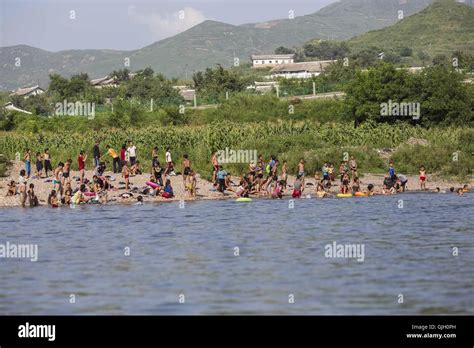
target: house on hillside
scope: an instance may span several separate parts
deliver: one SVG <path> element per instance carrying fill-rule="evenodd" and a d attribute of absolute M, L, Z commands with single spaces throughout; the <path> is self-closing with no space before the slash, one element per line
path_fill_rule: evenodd
<path fill-rule="evenodd" d="M 297 78 L 308 78 L 320 75 L 331 64 L 337 61 L 335 60 L 328 60 L 326 61 L 317 61 L 303 62 L 287 64 L 280 64 L 274 67 L 271 71 L 271 77 Z"/>
<path fill-rule="evenodd" d="M 398 70 L 404 70 L 411 73 L 419 73 L 423 71 L 424 67 L 409 67 L 405 68 L 395 68 Z"/>
<path fill-rule="evenodd" d="M 274 89 L 278 88 L 279 84 L 277 81 L 263 81 L 261 82 L 255 81 L 253 85 L 247 87 L 246 89 L 249 90 L 254 90 L 254 91 L 262 94 L 269 93 Z"/>
<path fill-rule="evenodd" d="M 192 89 L 187 86 L 173 86 L 173 88 L 178 90 L 180 94 L 184 99 L 184 100 L 188 102 L 192 102 L 194 99 L 196 93 L 195 89 Z"/>
<path fill-rule="evenodd" d="M 295 55 L 293 54 L 271 54 L 267 55 L 251 55 L 252 64 L 254 68 L 267 67 L 273 67 L 279 64 L 289 64 L 294 63 L 294 59 Z"/>
<path fill-rule="evenodd" d="M 20 88 L 10 94 L 10 96 L 21 96 L 26 99 L 27 98 L 31 96 L 39 95 L 45 93 L 45 91 L 37 85 L 36 86 Z"/>
<path fill-rule="evenodd" d="M 119 83 L 115 77 L 104 76 L 106 77 L 104 77 L 99 78 L 90 80 L 91 85 L 95 88 L 99 88 L 98 89 L 106 87 L 118 87 L 119 85 Z"/>
<path fill-rule="evenodd" d="M 12 102 L 8 102 L 3 106 L 5 110 L 15 111 L 28 114 L 32 114 L 31 112 L 15 107 Z"/>
<path fill-rule="evenodd" d="M 90 80 L 91 85 L 96 88 L 101 89 L 99 88 L 110 87 L 117 87 L 120 85 L 120 81 L 115 77 L 113 76 L 106 76 L 99 78 Z M 131 79 L 137 75 L 136 73 L 129 73 L 127 78 Z"/>

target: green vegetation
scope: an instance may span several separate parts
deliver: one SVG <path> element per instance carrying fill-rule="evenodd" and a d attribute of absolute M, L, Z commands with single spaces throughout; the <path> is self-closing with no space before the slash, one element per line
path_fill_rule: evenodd
<path fill-rule="evenodd" d="M 0 154 L 0 177 L 2 177 L 6 176 L 6 173 L 8 168 L 9 162 L 6 156 L 2 154 Z"/>
<path fill-rule="evenodd" d="M 404 14 L 404 18 L 394 25 L 380 30 L 374 31 L 355 37 L 347 42 L 352 52 L 358 52 L 375 47 L 389 55 L 395 55 L 401 63 L 421 65 L 429 61 L 429 57 L 434 58 L 443 55 L 449 59 L 457 51 L 461 51 L 472 56 L 474 52 L 474 8 L 466 4 L 459 3 L 454 0 L 437 0 L 430 6 L 418 13 L 411 16 Z M 472 69 L 474 64 L 467 67 L 468 61 L 465 65 L 459 67 Z M 411 54 L 406 48 L 411 49 Z"/>
<path fill-rule="evenodd" d="M 414 74 L 404 70 L 397 70 L 393 65 L 382 63 L 367 72 L 357 71 L 355 79 L 348 85 L 346 102 L 349 112 L 354 120 L 356 126 L 369 119 L 381 122 L 395 122 L 404 116 L 407 121 L 414 122 L 425 125 L 472 125 L 474 121 L 474 107 L 473 88 L 462 82 L 465 76 L 446 66 L 438 66 L 427 68 L 420 73 Z M 390 102 L 415 104 L 419 104 L 419 115 L 411 114 L 388 115 L 381 113 L 381 104 Z"/>

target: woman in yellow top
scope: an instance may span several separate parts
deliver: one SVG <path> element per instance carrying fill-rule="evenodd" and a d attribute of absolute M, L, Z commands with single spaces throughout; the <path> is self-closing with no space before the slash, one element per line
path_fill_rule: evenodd
<path fill-rule="evenodd" d="M 112 157 L 113 161 L 113 172 L 116 173 L 120 173 L 121 171 L 120 159 L 115 150 L 108 145 L 106 146 L 108 154 Z"/>

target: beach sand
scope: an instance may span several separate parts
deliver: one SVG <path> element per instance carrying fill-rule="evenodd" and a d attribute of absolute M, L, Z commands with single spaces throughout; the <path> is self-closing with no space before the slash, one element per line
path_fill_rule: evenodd
<path fill-rule="evenodd" d="M 196 198 L 192 198 L 185 192 L 182 177 L 181 175 L 173 176 L 169 177 L 176 197 L 169 199 L 146 195 L 142 195 L 144 202 L 159 202 L 189 200 L 200 200 L 236 198 L 235 192 L 227 191 L 225 195 L 217 191 L 211 182 L 203 179 L 197 173 L 197 194 Z M 14 161 L 10 167 L 6 177 L 0 178 L 0 207 L 6 207 L 21 206 L 19 193 L 15 196 L 6 196 L 8 188 L 7 184 L 12 180 L 18 181 L 20 169 L 24 169 L 24 163 L 20 161 Z M 32 182 L 35 186 L 35 192 L 39 199 L 40 205 L 47 205 L 47 200 L 49 193 L 53 187 L 52 181 L 47 183 L 43 173 L 43 178 L 39 179 L 28 179 L 28 185 Z M 451 186 L 457 188 L 467 184 L 472 188 L 473 180 L 463 183 L 434 179 L 428 174 L 427 189 L 432 190 L 438 187 L 442 190 L 448 191 Z M 127 203 L 136 202 L 136 198 L 140 193 L 133 193 L 133 197 L 126 199 L 119 198 L 121 194 L 128 191 L 121 189 L 109 191 L 108 196 L 108 204 Z M 374 184 L 377 191 L 382 185 L 384 175 L 366 174 L 361 178 L 361 190 L 365 190 L 368 184 Z M 144 174 L 130 177 L 130 188 L 136 187 L 140 189 L 146 186 L 146 182 L 150 177 L 149 172 Z M 309 194 L 314 197 L 315 186 L 314 185 L 315 181 L 313 177 L 307 177 L 305 180 L 305 188 L 303 192 L 303 198 Z M 407 176 L 408 180 L 407 189 L 411 191 L 419 189 L 419 182 L 417 176 Z M 121 174 L 115 174 L 110 171 L 106 171 L 104 175 L 110 175 L 116 178 L 110 183 L 115 187 L 124 187 L 124 185 L 119 185 L 119 181 L 123 181 Z M 285 195 L 291 197 L 292 187 L 295 177 L 290 175 L 288 181 L 289 187 Z M 85 170 L 85 178 L 92 179 L 92 170 Z M 331 193 L 338 193 L 339 187 L 337 186 L 332 186 Z M 71 171 L 71 177 L 79 176 L 79 171 Z M 232 177 L 232 181 L 237 185 L 239 180 L 237 177 Z M 77 187 L 72 180 L 72 188 Z M 336 180 L 336 185 L 340 182 Z"/>

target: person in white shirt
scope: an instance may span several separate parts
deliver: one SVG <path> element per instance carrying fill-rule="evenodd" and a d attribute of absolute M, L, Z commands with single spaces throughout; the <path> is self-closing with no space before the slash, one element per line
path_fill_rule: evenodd
<path fill-rule="evenodd" d="M 136 147 L 131 141 L 130 144 L 127 150 L 127 151 L 129 155 L 130 164 L 133 165 L 136 163 Z"/>
<path fill-rule="evenodd" d="M 173 165 L 171 155 L 170 148 L 168 148 L 167 147 L 165 156 L 165 160 L 167 163 L 167 167 L 165 171 L 164 175 L 166 175 L 172 172 L 173 170 Z"/>

